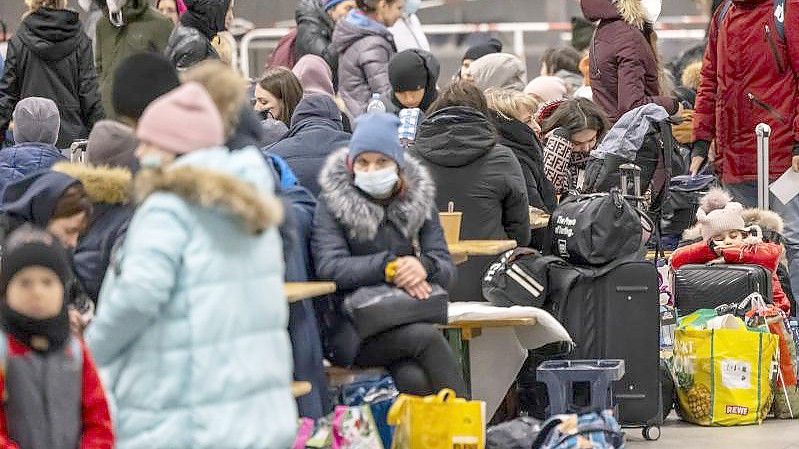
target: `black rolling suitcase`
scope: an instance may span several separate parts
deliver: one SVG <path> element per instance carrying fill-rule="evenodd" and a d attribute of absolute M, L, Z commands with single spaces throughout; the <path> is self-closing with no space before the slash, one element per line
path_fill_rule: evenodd
<path fill-rule="evenodd" d="M 712 309 L 725 304 L 738 303 L 754 292 L 759 292 L 767 302 L 771 302 L 772 294 L 772 286 L 771 273 L 763 267 L 755 265 L 732 265 L 720 264 L 718 265 L 685 265 L 675 272 L 673 281 L 675 306 L 681 316 L 685 316 L 699 309 Z"/>
<path fill-rule="evenodd" d="M 576 347 L 569 357 L 573 359 L 625 359 L 626 373 L 622 379 L 614 384 L 614 399 L 618 407 L 618 419 L 623 426 L 642 427 L 645 439 L 658 439 L 664 415 L 670 407 L 665 409 L 661 391 L 659 292 L 657 270 L 653 263 L 643 261 L 625 263 L 598 277 L 594 277 L 584 271 L 571 289 L 564 303 L 555 305 L 553 312 L 575 341 Z M 571 276 L 576 268 L 554 266 L 550 276 Z M 667 397 L 664 404 L 671 405 Z"/>

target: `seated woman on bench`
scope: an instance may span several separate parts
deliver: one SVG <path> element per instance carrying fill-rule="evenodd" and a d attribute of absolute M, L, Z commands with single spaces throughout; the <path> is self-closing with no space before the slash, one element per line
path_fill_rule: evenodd
<path fill-rule="evenodd" d="M 417 323 L 397 327 L 361 341 L 341 307 L 343 299 L 358 288 L 388 283 L 404 290 L 411 296 L 422 302 L 430 296 L 432 283 L 447 289 L 453 280 L 455 269 L 449 255 L 435 206 L 435 186 L 428 172 L 415 160 L 404 155 L 398 136 L 399 118 L 390 114 L 376 113 L 363 115 L 358 121 L 348 148 L 331 154 L 320 174 L 321 191 L 314 220 L 312 251 L 318 278 L 335 280 L 339 294 L 324 307 L 321 326 L 326 357 L 336 366 L 387 367 L 400 392 L 421 395 L 433 394 L 443 388 L 452 388 L 462 398 L 466 393 L 465 383 L 456 360 L 441 332 L 433 324 Z"/>

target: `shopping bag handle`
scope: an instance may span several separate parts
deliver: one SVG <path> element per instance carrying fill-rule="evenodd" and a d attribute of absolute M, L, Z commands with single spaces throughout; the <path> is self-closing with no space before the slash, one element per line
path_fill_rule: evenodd
<path fill-rule="evenodd" d="M 446 388 L 439 391 L 439 393 L 435 397 L 436 401 L 444 403 L 447 402 L 454 402 L 457 397 L 456 393 L 452 389 Z"/>

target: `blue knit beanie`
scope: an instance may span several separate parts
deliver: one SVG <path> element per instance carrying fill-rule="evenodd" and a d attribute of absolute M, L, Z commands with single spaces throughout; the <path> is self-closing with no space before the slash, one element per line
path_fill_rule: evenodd
<path fill-rule="evenodd" d="M 381 112 L 364 114 L 355 121 L 355 128 L 349 146 L 349 160 L 354 161 L 358 155 L 368 152 L 374 152 L 383 154 L 397 163 L 400 167 L 404 166 L 404 153 L 399 140 L 398 131 L 400 120 L 396 115 Z"/>
<path fill-rule="evenodd" d="M 327 11 L 346 0 L 327 0 L 325 1 L 324 2 L 324 10 Z"/>

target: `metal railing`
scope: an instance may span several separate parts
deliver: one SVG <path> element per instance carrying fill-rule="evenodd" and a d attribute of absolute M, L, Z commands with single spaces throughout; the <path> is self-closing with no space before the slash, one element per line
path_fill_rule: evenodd
<path fill-rule="evenodd" d="M 451 35 L 494 32 L 503 33 L 512 33 L 513 53 L 520 57 L 526 65 L 524 33 L 563 32 L 562 39 L 569 39 L 572 26 L 571 22 L 519 22 L 517 23 L 487 23 L 465 24 L 434 24 L 422 25 L 422 29 L 426 35 Z M 657 25 L 659 39 L 703 39 L 705 34 L 704 26 L 708 19 L 702 16 L 677 16 L 673 17 L 664 17 Z M 260 28 L 251 31 L 244 35 L 239 43 L 239 63 L 242 74 L 246 77 L 250 78 L 250 46 L 254 40 L 278 40 L 290 32 L 292 28 Z M 701 26 L 701 28 L 687 28 L 687 26 Z"/>

